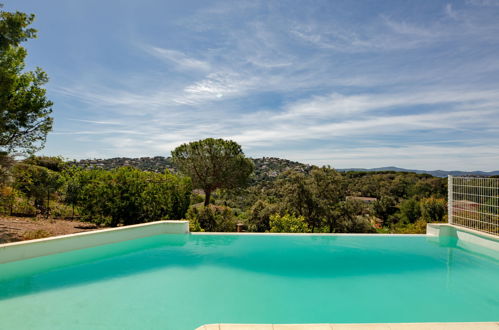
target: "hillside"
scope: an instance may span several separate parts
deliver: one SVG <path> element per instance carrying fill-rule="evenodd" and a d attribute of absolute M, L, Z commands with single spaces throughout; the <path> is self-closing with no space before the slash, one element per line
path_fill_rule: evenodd
<path fill-rule="evenodd" d="M 398 172 L 411 172 L 419 174 L 428 174 L 437 177 L 447 177 L 448 175 L 457 176 L 483 176 L 481 177 L 495 176 L 499 175 L 499 171 L 483 172 L 485 171 L 456 171 L 434 170 L 427 170 L 407 169 L 396 167 L 382 167 L 378 168 L 374 168 L 368 169 L 362 168 L 358 168 L 338 169 L 338 171 L 345 172 L 351 171 L 372 172 L 383 172 L 387 171 Z"/>
<path fill-rule="evenodd" d="M 124 166 L 131 166 L 145 171 L 162 172 L 166 169 L 176 172 L 170 157 L 155 156 L 155 157 L 128 158 L 124 157 L 104 159 L 86 159 L 73 162 L 79 166 L 93 168 L 113 169 Z M 255 165 L 255 173 L 254 180 L 257 182 L 264 180 L 270 180 L 278 176 L 283 172 L 287 170 L 310 171 L 311 165 L 274 157 L 264 157 L 262 158 L 252 158 Z M 436 177 L 447 177 L 448 175 L 461 176 L 492 176 L 499 175 L 499 171 L 488 172 L 476 171 L 472 171 L 468 172 L 464 171 L 422 170 L 407 169 L 395 167 L 384 167 L 371 169 L 359 168 L 338 169 L 338 171 L 345 172 L 351 171 L 372 172 L 384 172 L 388 171 L 395 172 L 412 172 L 420 174 L 429 174 Z"/>
<path fill-rule="evenodd" d="M 72 162 L 78 166 L 90 168 L 100 168 L 108 170 L 125 166 L 131 166 L 145 171 L 158 172 L 163 172 L 167 169 L 171 171 L 175 172 L 176 170 L 171 161 L 170 157 L 155 156 L 157 157 L 128 158 L 124 157 L 104 159 L 86 159 Z M 282 173 L 288 170 L 307 171 L 312 167 L 310 165 L 306 165 L 298 162 L 272 157 L 264 157 L 262 158 L 256 158 L 252 159 L 255 165 L 254 178 L 253 176 L 254 181 L 259 182 L 263 180 L 270 180 L 278 176 Z"/>

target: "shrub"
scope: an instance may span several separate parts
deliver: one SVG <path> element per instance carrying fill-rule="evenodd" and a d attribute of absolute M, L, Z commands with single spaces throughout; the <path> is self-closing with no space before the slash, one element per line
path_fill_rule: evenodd
<path fill-rule="evenodd" d="M 307 224 L 303 216 L 299 216 L 299 217 L 292 215 L 287 214 L 282 216 L 278 214 L 273 214 L 275 215 L 270 216 L 270 232 L 279 233 L 305 233 L 309 231 Z"/>
<path fill-rule="evenodd" d="M 237 223 L 237 219 L 234 215 L 231 209 L 227 207 L 209 204 L 208 206 L 200 205 L 191 206 L 187 212 L 186 217 L 190 222 L 190 228 L 194 231 L 226 232 L 232 232 L 236 230 Z"/>
<path fill-rule="evenodd" d="M 440 198 L 428 197 L 430 198 L 425 198 L 420 201 L 421 215 L 422 219 L 428 222 L 442 222 L 447 211 L 446 202 L 444 198 Z"/>
<path fill-rule="evenodd" d="M 270 218 L 272 215 L 277 213 L 277 206 L 273 204 L 270 204 L 262 200 L 258 200 L 250 209 L 247 221 L 248 223 L 248 230 L 254 232 L 265 232 L 270 230 Z"/>
<path fill-rule="evenodd" d="M 416 223 L 402 224 L 402 223 L 397 225 L 393 227 L 392 233 L 403 234 L 422 234 L 426 233 L 426 228 L 427 222 L 421 219 L 420 219 L 415 222 Z"/>
<path fill-rule="evenodd" d="M 135 224 L 163 219 L 180 219 L 184 217 L 189 205 L 191 190 L 190 180 L 167 172 L 163 174 L 142 171 L 129 167 L 123 167 L 112 171 L 98 170 L 86 170 L 76 174 L 80 189 L 77 196 L 72 198 L 76 203 L 84 220 L 91 221 L 98 224 L 114 226 Z"/>
<path fill-rule="evenodd" d="M 29 240 L 43 238 L 48 237 L 52 235 L 50 232 L 40 229 L 39 230 L 29 231 L 23 233 L 23 237 L 25 240 Z"/>
<path fill-rule="evenodd" d="M 421 208 L 418 201 L 412 198 L 411 198 L 400 203 L 399 210 L 400 208 L 400 218 L 403 222 L 408 223 L 413 223 L 418 219 L 420 218 L 421 214 Z"/>

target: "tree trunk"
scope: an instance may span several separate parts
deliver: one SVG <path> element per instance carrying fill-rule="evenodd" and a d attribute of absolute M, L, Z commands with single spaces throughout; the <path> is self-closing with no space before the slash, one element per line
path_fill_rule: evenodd
<path fill-rule="evenodd" d="M 50 210 L 50 189 L 48 189 L 47 192 L 47 203 L 46 214 L 46 218 L 50 217 L 49 216 Z"/>
<path fill-rule="evenodd" d="M 211 189 L 206 189 L 205 192 L 205 197 L 204 206 L 208 206 L 210 202 L 211 194 Z"/>

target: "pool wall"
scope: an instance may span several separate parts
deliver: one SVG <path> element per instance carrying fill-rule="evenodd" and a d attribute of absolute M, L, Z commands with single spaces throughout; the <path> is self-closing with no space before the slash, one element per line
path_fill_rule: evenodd
<path fill-rule="evenodd" d="M 427 226 L 427 236 L 432 237 L 452 237 L 457 238 L 457 247 L 469 248 L 471 243 L 473 245 L 478 245 L 485 248 L 497 251 L 499 251 L 499 236 L 496 236 L 471 229 L 448 224 L 435 224 L 429 223 Z"/>
<path fill-rule="evenodd" d="M 145 237 L 162 234 L 184 234 L 189 233 L 189 226 L 188 221 L 163 220 L 165 221 L 160 221 L 122 227 L 94 231 L 27 241 L 9 243 L 0 245 L 0 263 L 5 263 L 24 259 L 37 257 L 79 249 L 81 249 Z"/>
<path fill-rule="evenodd" d="M 75 250 L 140 238 L 162 234 L 185 234 L 189 233 L 189 225 L 188 221 L 165 220 L 160 221 L 122 227 L 94 231 L 27 241 L 3 244 L 0 245 L 0 263 L 3 263 Z M 445 239 L 445 237 L 453 237 L 457 238 L 457 246 L 463 248 L 468 248 L 472 245 L 478 245 L 485 248 L 499 251 L 499 237 L 470 229 L 447 224 L 427 224 L 427 236 L 430 238 L 434 237 L 440 239 Z M 199 233 L 204 235 L 209 234 L 215 235 L 228 233 Z M 264 235 L 274 235 L 267 233 L 257 233 Z M 348 234 L 331 234 L 334 235 L 350 235 Z M 310 234 L 300 234 L 303 235 L 312 235 Z M 371 236 L 372 234 L 363 234 Z"/>

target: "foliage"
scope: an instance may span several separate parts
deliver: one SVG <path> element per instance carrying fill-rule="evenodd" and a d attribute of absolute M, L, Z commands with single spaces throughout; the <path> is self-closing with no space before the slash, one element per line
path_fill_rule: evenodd
<path fill-rule="evenodd" d="M 392 233 L 401 234 L 422 234 L 426 233 L 426 227 L 427 223 L 424 219 L 420 219 L 416 221 L 416 222 L 408 224 L 399 224 L 393 227 Z"/>
<path fill-rule="evenodd" d="M 183 218 L 189 205 L 191 189 L 190 180 L 176 176 L 168 172 L 162 174 L 145 172 L 129 167 L 124 167 L 113 171 L 97 170 L 87 170 L 73 172 L 74 177 L 70 177 L 72 188 L 66 191 L 77 192 L 68 200 L 75 201 L 80 210 L 80 214 L 87 220 L 100 224 L 106 224 L 112 226 L 133 224 L 158 220 L 162 218 L 175 219 Z"/>
<path fill-rule="evenodd" d="M 50 170 L 44 167 L 23 162 L 15 165 L 13 172 L 15 179 L 14 187 L 25 195 L 29 199 L 33 199 L 34 207 L 42 214 L 48 216 L 50 213 L 50 202 L 57 190 L 62 184 L 62 179 L 59 173 Z"/>
<path fill-rule="evenodd" d="M 192 231 L 235 231 L 237 223 L 245 223 L 248 231 L 259 232 L 279 231 L 308 232 L 374 232 L 376 227 L 379 232 L 413 233 L 425 231 L 426 221 L 441 221 L 446 219 L 445 194 L 447 180 L 420 174 L 395 172 L 354 172 L 340 173 L 328 167 L 302 166 L 284 160 L 274 165 L 272 159 L 266 157 L 265 162 L 258 162 L 260 179 L 250 178 L 250 186 L 236 186 L 231 184 L 211 192 L 211 205 L 203 206 L 204 195 L 201 190 L 193 190 L 189 178 L 169 173 L 153 173 L 129 167 L 121 167 L 111 170 L 84 168 L 80 166 L 71 166 L 58 157 L 39 157 L 31 156 L 21 162 L 15 162 L 9 158 L 12 170 L 0 186 L 0 213 L 49 214 L 56 217 L 77 217 L 103 225 L 119 226 L 162 219 L 189 219 Z M 364 199 L 346 198 L 350 196 L 373 197 L 375 201 Z"/>
<path fill-rule="evenodd" d="M 275 215 L 270 216 L 270 232 L 277 233 L 304 233 L 308 232 L 308 227 L 303 216 L 297 216 L 286 214 L 282 216 L 278 214 L 273 214 Z"/>
<path fill-rule="evenodd" d="M 270 217 L 278 212 L 278 208 L 277 205 L 268 203 L 267 201 L 258 200 L 251 208 L 249 211 L 249 216 L 247 222 L 248 231 L 255 232 L 263 232 L 270 231 Z"/>
<path fill-rule="evenodd" d="M 252 161 L 245 157 L 240 145 L 233 141 L 209 138 L 206 139 L 181 145 L 172 152 L 172 160 L 181 172 L 191 177 L 194 188 L 200 188 L 204 190 L 205 194 L 205 206 L 209 204 L 212 191 L 220 188 L 229 189 L 243 186 L 247 183 L 248 179 L 254 168 Z"/>
<path fill-rule="evenodd" d="M 421 213 L 422 219 L 428 222 L 442 222 L 447 211 L 446 202 L 443 198 L 439 198 L 429 197 L 430 198 L 425 198 L 420 201 Z"/>
<path fill-rule="evenodd" d="M 42 229 L 37 229 L 39 230 L 28 231 L 23 234 L 23 238 L 26 240 L 38 239 L 48 237 L 53 235 L 51 233 L 47 231 Z"/>
<path fill-rule="evenodd" d="M 313 167 L 309 174 L 301 172 L 285 172 L 281 178 L 276 181 L 276 192 L 282 208 L 282 213 L 296 214 L 305 218 L 309 228 L 312 232 L 326 225 L 331 233 L 335 230 L 336 222 L 336 212 L 337 204 L 345 198 L 344 182 L 342 176 L 334 170 L 326 167 L 321 168 Z"/>
<path fill-rule="evenodd" d="M 213 231 L 217 232 L 236 231 L 237 219 L 230 208 L 221 206 L 213 205 L 203 206 L 205 205 L 195 205 L 190 207 L 185 217 L 191 222 L 191 228 L 194 231 Z"/>
<path fill-rule="evenodd" d="M 371 222 L 371 219 L 368 214 L 369 210 L 367 205 L 361 201 L 355 200 L 347 200 L 338 203 L 336 214 L 337 222 L 335 229 L 336 232 L 355 233 L 365 233 L 376 232 Z"/>
<path fill-rule="evenodd" d="M 421 214 L 421 209 L 419 203 L 416 199 L 412 198 L 411 198 L 401 202 L 399 207 L 400 211 L 400 220 L 406 223 L 413 223 L 418 219 L 420 218 Z"/>
<path fill-rule="evenodd" d="M 373 211 L 375 216 L 383 220 L 384 223 L 387 224 L 393 223 L 393 219 L 391 216 L 397 211 L 396 204 L 396 199 L 389 195 L 384 195 L 373 203 Z"/>
<path fill-rule="evenodd" d="M 35 156 L 33 155 L 22 161 L 24 162 L 22 163 L 28 164 L 35 165 L 47 168 L 48 169 L 55 172 L 61 172 L 68 167 L 68 164 L 60 157 L 39 156 Z"/>
<path fill-rule="evenodd" d="M 0 153 L 24 152 L 31 153 L 40 149 L 45 141 L 47 133 L 52 129 L 52 118 L 50 117 L 52 102 L 46 99 L 46 91 L 41 86 L 48 82 L 48 77 L 42 69 L 37 68 L 33 71 L 24 72 L 27 50 L 19 45 L 28 39 L 36 37 L 36 30 L 27 27 L 34 21 L 34 16 L 19 12 L 12 13 L 1 11 L 0 16 L 0 147 Z"/>

